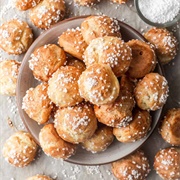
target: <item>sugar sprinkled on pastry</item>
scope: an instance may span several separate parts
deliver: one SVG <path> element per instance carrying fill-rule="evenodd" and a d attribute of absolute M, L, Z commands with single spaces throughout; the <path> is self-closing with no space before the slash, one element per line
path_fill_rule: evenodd
<path fill-rule="evenodd" d="M 106 36 L 104 37 L 100 37 L 95 39 L 91 41 L 89 45 L 86 49 L 84 53 L 84 61 L 87 67 L 95 63 L 105 64 L 109 65 L 112 69 L 112 70 L 117 77 L 122 76 L 128 69 L 131 62 L 132 56 L 131 49 L 124 41 L 117 37 L 111 36 Z"/>
<path fill-rule="evenodd" d="M 180 178 L 180 148 L 170 147 L 168 148 L 162 149 L 157 152 L 154 159 L 154 168 L 159 176 L 163 179 L 166 180 L 179 180 Z"/>
<path fill-rule="evenodd" d="M 17 77 L 18 77 L 19 69 L 21 63 L 17 62 L 19 61 L 11 60 L 2 60 L 4 61 L 0 61 L 0 94 L 5 95 L 14 96 L 16 93 Z"/>
<path fill-rule="evenodd" d="M 74 0 L 75 5 L 82 6 L 90 7 L 98 3 L 99 2 L 101 1 L 99 0 Z"/>
<path fill-rule="evenodd" d="M 150 110 L 154 111 L 161 108 L 166 102 L 168 95 L 169 88 L 168 87 L 168 83 L 166 79 L 164 77 L 157 73 L 149 73 L 141 80 L 137 83 L 134 93 L 137 104 L 139 107 L 140 108 L 144 110 Z"/>
<path fill-rule="evenodd" d="M 39 135 L 39 139 L 40 145 L 45 154 L 52 157 L 57 159 L 61 158 L 63 159 L 67 159 L 71 156 L 75 154 L 76 150 L 76 145 L 69 143 L 65 141 L 60 137 L 56 131 L 55 127 L 54 129 L 54 124 L 50 123 L 52 124 L 46 124 L 40 131 Z"/>
<path fill-rule="evenodd" d="M 90 66 L 86 69 L 86 70 L 82 72 L 81 76 L 79 78 L 78 82 L 80 94 L 84 99 L 96 105 L 100 105 L 114 102 L 117 97 L 118 97 L 120 89 L 119 83 L 116 77 L 109 66 L 104 64 L 94 64 Z"/>
<path fill-rule="evenodd" d="M 36 6 L 39 2 L 40 3 L 41 0 L 17 0 L 15 1 L 16 5 L 15 3 L 17 9 L 22 10 L 20 11 L 24 11 Z"/>
<path fill-rule="evenodd" d="M 34 141 L 32 137 L 29 133 L 22 131 L 18 131 L 9 137 L 6 141 L 3 147 L 2 151 L 3 157 L 4 155 L 5 160 L 11 164 L 17 167 L 22 167 L 26 166 L 34 160 L 37 150 L 38 146 L 37 145 Z"/>
<path fill-rule="evenodd" d="M 72 106 L 77 104 L 83 101 L 83 98 L 80 96 L 78 84 L 78 80 L 82 72 L 82 71 L 75 67 L 71 66 L 62 66 L 55 72 L 49 80 L 48 83 L 48 95 L 52 102 L 56 104 L 57 106 L 62 107 Z"/>
<path fill-rule="evenodd" d="M 0 48 L 1 48 L 6 52 L 9 54 L 19 55 L 27 51 L 27 50 L 33 41 L 33 35 L 32 31 L 27 23 L 23 21 L 17 19 L 13 19 L 11 20 L 6 22 L 0 26 Z"/>
<path fill-rule="evenodd" d="M 95 131 L 97 127 L 97 121 L 92 105 L 88 103 L 83 102 L 75 106 L 63 108 L 59 108 L 56 112 L 55 117 L 55 127 L 60 137 L 66 141 L 70 142 L 71 143 L 77 144 L 81 142 L 84 142 L 86 139 L 91 138 Z"/>
<path fill-rule="evenodd" d="M 127 156 L 126 157 L 112 163 L 112 171 L 115 177 L 119 180 L 145 180 L 148 175 L 150 171 L 150 167 L 149 162 L 143 151 L 137 150 L 139 151 L 134 152 L 134 153 Z"/>

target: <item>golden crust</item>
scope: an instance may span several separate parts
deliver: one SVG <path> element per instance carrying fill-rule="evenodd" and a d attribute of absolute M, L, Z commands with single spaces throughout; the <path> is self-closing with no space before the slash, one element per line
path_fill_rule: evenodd
<path fill-rule="evenodd" d="M 154 168 L 159 176 L 163 179 L 166 180 L 176 180 L 180 179 L 180 148 L 168 147 L 170 148 L 163 149 L 157 152 L 157 153 L 154 159 Z"/>
<path fill-rule="evenodd" d="M 83 60 L 83 55 L 85 50 L 87 46 L 86 42 L 84 40 L 82 35 L 81 30 L 78 26 L 76 29 L 69 29 L 63 32 L 62 35 L 59 36 L 58 44 L 64 49 L 64 51 L 77 58 L 81 60 Z"/>
<path fill-rule="evenodd" d="M 160 134 L 161 134 L 163 139 L 167 142 L 173 145 L 180 146 L 180 108 L 172 108 L 174 109 L 170 109 L 167 113 L 162 122 L 162 124 L 160 128 Z"/>
<path fill-rule="evenodd" d="M 126 0 L 111 0 L 112 2 L 120 4 L 124 4 L 128 1 Z"/>
<path fill-rule="evenodd" d="M 18 131 L 8 138 L 5 143 L 2 150 L 2 153 L 5 159 L 8 162 L 13 165 L 17 167 L 22 167 L 26 166 L 34 160 L 37 150 L 38 146 L 37 145 L 34 141 L 32 137 L 29 133 L 22 131 Z"/>
<path fill-rule="evenodd" d="M 124 41 L 117 37 L 110 36 L 106 36 L 104 37 L 100 37 L 93 40 L 91 42 L 84 52 L 84 61 L 87 67 L 95 63 L 105 64 L 109 65 L 112 69 L 112 70 L 117 77 L 122 76 L 128 69 L 131 62 L 132 56 L 131 50 L 130 48 Z"/>
<path fill-rule="evenodd" d="M 26 22 L 18 20 L 19 19 L 14 19 L 7 22 L 6 22 L 0 26 L 0 48 L 1 48 L 6 52 L 9 54 L 13 54 L 18 55 L 23 53 L 26 52 L 29 47 L 33 41 L 33 35 L 32 31 Z"/>
<path fill-rule="evenodd" d="M 120 31 L 120 27 L 117 20 L 114 19 L 107 16 L 88 16 L 81 24 L 81 29 L 82 35 L 84 39 L 87 44 L 90 44 L 91 41 L 96 38 L 101 37 L 108 36 L 112 36 L 121 37 Z"/>
<path fill-rule="evenodd" d="M 49 79 L 56 70 L 65 63 L 66 59 L 66 55 L 63 49 L 58 46 L 54 44 L 49 44 L 40 47 L 36 49 L 35 50 L 31 55 L 31 59 L 29 61 L 29 66 L 32 71 L 35 78 L 42 81 L 48 81 Z"/>
<path fill-rule="evenodd" d="M 165 103 L 167 99 L 168 95 L 168 89 L 169 91 L 167 80 L 162 76 L 157 73 L 150 73 L 146 75 L 145 76 L 142 80 L 137 83 L 134 93 L 136 102 L 139 107 L 140 108 L 144 110 L 150 110 L 154 111 L 161 108 Z"/>
<path fill-rule="evenodd" d="M 72 106 L 79 103 L 83 101 L 83 98 L 80 96 L 79 91 L 78 84 L 78 80 L 82 72 L 77 68 L 72 66 L 62 66 L 55 72 L 49 80 L 48 83 L 49 84 L 48 89 L 48 95 L 52 102 L 56 104 L 57 106 L 62 107 Z"/>
<path fill-rule="evenodd" d="M 82 143 L 82 147 L 86 149 L 86 150 L 91 152 L 94 153 L 105 151 L 110 144 L 112 143 L 114 139 L 113 132 L 111 127 L 108 127 L 104 125 L 99 127 L 98 128 L 95 132 L 92 137 L 86 140 Z"/>
<path fill-rule="evenodd" d="M 83 71 L 87 68 L 86 67 L 83 61 L 76 59 L 68 59 L 66 65 L 69 66 L 73 66 L 79 69 L 79 70 Z"/>
<path fill-rule="evenodd" d="M 147 74 L 153 71 L 156 65 L 156 56 L 154 51 L 151 45 L 145 42 L 138 40 L 131 40 L 127 42 L 127 43 L 132 50 L 132 60 L 130 64 L 129 68 L 127 72 L 130 77 L 133 78 L 141 78 L 145 76 Z"/>
<path fill-rule="evenodd" d="M 135 102 L 133 96 L 133 90 L 132 92 L 133 85 L 127 77 L 127 76 L 123 75 L 121 79 L 120 84 L 121 89 L 119 95 L 116 100 L 112 103 L 99 106 L 95 105 L 94 108 L 95 113 L 98 120 L 100 122 L 108 126 L 120 128 L 119 127 L 125 126 L 124 127 L 132 120 L 132 111 L 135 104 Z"/>
<path fill-rule="evenodd" d="M 38 27 L 39 28 L 43 29 L 47 29 L 52 25 L 63 19 L 65 14 L 65 5 L 64 0 L 42 0 L 38 5 L 33 8 L 30 9 L 29 14 L 30 19 L 34 25 Z"/>
<path fill-rule="evenodd" d="M 80 77 L 78 82 L 80 95 L 86 100 L 96 105 L 99 105 L 106 104 L 114 102 L 117 97 L 118 97 L 120 89 L 119 83 L 116 77 L 109 66 L 104 64 L 94 64 L 90 66 L 84 71 L 83 71 Z"/>
<path fill-rule="evenodd" d="M 30 88 L 30 89 L 26 91 L 26 94 L 23 99 L 22 105 L 22 109 L 27 113 L 29 117 L 37 122 L 39 123 L 37 124 L 42 124 L 46 123 L 49 119 L 53 106 L 50 99 L 49 98 L 47 94 L 47 91 L 48 85 L 45 83 L 39 85 L 34 88 Z"/>
<path fill-rule="evenodd" d="M 17 9 L 22 10 L 20 11 L 24 11 L 36 6 L 41 0 L 16 0 L 16 4 L 15 4 Z"/>
<path fill-rule="evenodd" d="M 154 27 L 152 28 L 144 34 L 144 36 L 148 41 L 154 45 L 155 45 L 157 56 L 159 57 L 160 61 L 162 64 L 166 64 L 175 58 L 176 54 L 177 54 L 178 42 L 175 36 L 170 32 L 167 29 L 163 28 L 158 28 Z"/>
<path fill-rule="evenodd" d="M 84 142 L 86 139 L 91 138 L 91 137 L 94 133 L 97 127 L 97 122 L 94 111 L 91 105 L 83 102 L 83 103 L 77 105 L 72 107 L 63 108 L 59 108 L 56 112 L 55 117 L 55 127 L 60 137 L 66 141 L 75 144 L 79 144 L 77 143 Z"/>
<path fill-rule="evenodd" d="M 4 60 L 0 62 L 0 94 L 5 95 L 14 96 L 16 93 L 16 89 L 17 79 L 19 71 L 19 68 L 21 63 L 17 61 L 13 60 Z"/>
<path fill-rule="evenodd" d="M 145 111 L 137 109 L 133 112 L 133 118 L 131 122 L 125 127 L 115 128 L 113 129 L 113 133 L 117 139 L 119 141 L 125 143 L 130 142 L 134 142 L 145 137 L 150 129 L 151 125 L 151 117 L 148 111 Z"/>
<path fill-rule="evenodd" d="M 52 180 L 49 176 L 38 174 L 36 175 L 28 178 L 25 180 Z"/>
<path fill-rule="evenodd" d="M 99 0 L 74 0 L 74 3 L 81 6 L 85 6 L 89 7 L 94 5 L 98 3 L 99 2 L 101 1 Z"/>
<path fill-rule="evenodd" d="M 125 180 L 129 179 L 134 180 L 145 180 L 148 175 L 150 171 L 150 167 L 149 162 L 147 158 L 144 154 L 143 151 L 137 151 L 132 154 L 127 156 L 126 157 L 121 159 L 117 161 L 112 163 L 112 171 L 115 177 L 119 180 Z"/>
<path fill-rule="evenodd" d="M 63 140 L 58 134 L 55 129 L 53 124 L 46 124 L 41 130 L 39 134 L 39 137 L 40 145 L 45 153 L 45 154 L 54 158 L 59 158 L 66 159 L 75 154 L 76 150 L 76 145 L 74 145 L 70 143 Z"/>

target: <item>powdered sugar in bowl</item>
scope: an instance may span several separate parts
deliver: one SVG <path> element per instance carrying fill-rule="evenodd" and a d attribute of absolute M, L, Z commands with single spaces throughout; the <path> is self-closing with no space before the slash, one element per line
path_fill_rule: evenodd
<path fill-rule="evenodd" d="M 145 22 L 150 25 L 158 27 L 168 27 L 173 25 L 180 20 L 180 1 L 178 0 L 173 0 L 175 1 L 169 0 L 150 0 L 134 0 L 137 12 L 140 18 Z"/>

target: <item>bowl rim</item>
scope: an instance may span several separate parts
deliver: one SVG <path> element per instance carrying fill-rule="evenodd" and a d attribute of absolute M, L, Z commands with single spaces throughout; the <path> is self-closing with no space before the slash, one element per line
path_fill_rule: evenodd
<path fill-rule="evenodd" d="M 59 22 L 57 24 L 53 25 L 47 30 L 45 31 L 41 34 L 35 39 L 26 53 L 23 58 L 22 61 L 19 71 L 19 72 L 23 71 L 21 69 L 25 66 L 22 66 L 26 63 L 25 59 L 27 59 L 26 56 L 28 51 L 32 51 L 31 50 L 33 46 L 41 37 L 47 34 L 51 31 L 51 29 L 55 28 L 58 26 L 67 22 L 79 19 L 86 18 L 93 15 L 85 15 L 83 16 L 78 16 L 69 18 Z M 33 135 L 30 130 L 23 114 L 22 105 L 22 103 L 19 97 L 20 93 L 18 93 L 19 91 L 19 87 L 21 82 L 19 77 L 21 76 L 21 73 L 19 73 L 18 76 L 16 90 L 16 98 L 18 110 L 20 117 L 27 130 L 32 136 L 35 142 L 41 147 L 39 141 Z M 148 140 L 159 123 L 160 119 L 161 119 L 162 113 L 164 106 L 163 107 L 159 109 L 159 113 L 156 124 L 154 126 L 147 135 L 141 144 L 141 145 L 136 148 L 130 153 L 125 155 L 124 157 L 131 154 L 137 150 Z M 65 159 L 64 161 L 75 164 L 79 165 L 90 166 L 103 165 L 111 163 L 120 159 L 122 158 L 119 158 L 115 160 L 108 160 L 107 162 L 103 163 L 96 163 L 92 164 L 76 162 L 73 160 L 69 159 Z M 125 28 L 126 27 L 132 31 L 133 31 L 139 36 L 146 42 L 148 42 L 147 41 L 143 35 L 135 29 L 129 25 L 117 19 L 118 22 L 121 27 L 122 24 Z M 161 64 L 158 59 L 157 67 L 159 70 L 160 74 L 164 76 L 164 72 L 163 68 Z"/>
<path fill-rule="evenodd" d="M 134 2 L 137 13 L 142 20 L 146 23 L 152 26 L 161 27 L 163 28 L 172 26 L 177 23 L 180 19 L 180 13 L 171 21 L 170 21 L 163 23 L 156 23 L 151 21 L 144 16 L 139 7 L 139 0 L 134 0 Z"/>

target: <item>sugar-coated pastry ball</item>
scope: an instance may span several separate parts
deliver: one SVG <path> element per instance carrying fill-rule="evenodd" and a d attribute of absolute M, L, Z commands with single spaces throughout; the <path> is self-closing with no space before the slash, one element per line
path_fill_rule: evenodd
<path fill-rule="evenodd" d="M 82 35 L 84 39 L 87 44 L 90 44 L 91 41 L 96 38 L 101 37 L 108 36 L 112 36 L 121 37 L 120 31 L 120 27 L 117 20 L 104 15 L 100 16 L 101 15 L 97 16 L 90 16 L 85 19 L 81 24 L 81 29 Z"/>
<path fill-rule="evenodd" d="M 114 102 L 117 97 L 118 97 L 120 89 L 119 83 L 117 78 L 114 74 L 109 66 L 104 64 L 94 64 L 90 66 L 86 69 L 86 70 L 82 72 L 81 76 L 79 78 L 78 82 L 80 94 L 85 100 L 89 101 L 94 104 L 99 105 L 110 103 Z"/>
<path fill-rule="evenodd" d="M 51 180 L 53 179 L 48 176 L 40 174 L 38 174 L 36 175 L 28 178 L 25 180 Z"/>
<path fill-rule="evenodd" d="M 133 142 L 134 142 L 145 137 L 150 129 L 151 125 L 151 117 L 149 112 L 144 110 L 135 109 L 133 112 L 133 117 L 131 122 L 126 126 L 125 127 L 113 128 L 113 133 L 117 139 L 119 141 L 124 143 Z"/>
<path fill-rule="evenodd" d="M 60 137 L 66 141 L 71 142 L 69 143 L 77 144 L 83 142 L 87 139 L 91 138 L 97 128 L 97 121 L 92 105 L 88 103 L 83 102 L 75 106 L 63 108 L 59 108 L 56 112 L 55 117 L 55 127 Z"/>
<path fill-rule="evenodd" d="M 180 178 L 180 148 L 168 147 L 170 148 L 166 148 L 159 151 L 157 153 L 155 156 L 154 161 L 154 168 L 159 176 L 163 179 L 166 180 L 179 180 Z"/>
<path fill-rule="evenodd" d="M 22 108 L 27 113 L 29 117 L 37 122 L 39 123 L 37 124 L 43 124 L 47 122 L 49 120 L 53 107 L 52 103 L 47 94 L 48 83 L 43 83 L 41 84 L 40 84 L 34 88 L 29 88 L 31 89 L 27 90 L 25 96 L 23 97 Z"/>
<path fill-rule="evenodd" d="M 7 22 L 6 22 L 0 26 L 0 48 L 1 48 L 6 52 L 9 54 L 19 55 L 27 51 L 28 47 L 29 48 L 33 41 L 33 34 L 31 29 L 27 23 L 23 21 L 17 19 L 13 19 Z"/>
<path fill-rule="evenodd" d="M 39 139 L 40 145 L 45 154 L 54 158 L 58 158 L 67 159 L 71 156 L 75 154 L 76 150 L 76 145 L 70 143 L 65 141 L 60 137 L 56 131 L 55 127 L 54 129 L 54 124 L 46 124 L 40 131 L 39 135 Z"/>
<path fill-rule="evenodd" d="M 54 72 L 66 62 L 66 56 L 64 50 L 58 46 L 54 44 L 49 44 L 42 46 L 35 49 L 35 50 L 31 55 L 31 57 L 29 61 L 29 66 L 32 71 L 35 78 L 42 81 L 48 81 Z"/>
<path fill-rule="evenodd" d="M 158 28 L 154 27 L 152 28 L 144 34 L 145 37 L 148 41 L 154 45 L 155 45 L 155 49 L 158 57 L 159 57 L 159 59 L 162 64 L 166 64 L 175 58 L 175 57 L 177 53 L 178 46 L 178 42 L 175 36 L 170 32 L 167 29 L 163 28 Z"/>
<path fill-rule="evenodd" d="M 160 128 L 160 133 L 163 139 L 167 142 L 171 144 L 176 146 L 180 146 L 180 108 L 172 108 L 174 109 L 170 109 L 165 116 L 162 122 L 162 124 Z"/>
<path fill-rule="evenodd" d="M 98 128 L 95 132 L 92 137 L 86 140 L 82 143 L 82 147 L 86 149 L 88 151 L 93 152 L 91 153 L 96 153 L 104 151 L 109 147 L 107 146 L 110 146 L 114 139 L 113 133 L 113 129 L 110 127 L 103 125 L 99 127 Z"/>
<path fill-rule="evenodd" d="M 119 180 L 145 180 L 148 175 L 150 171 L 150 169 L 149 162 L 147 158 L 142 151 L 139 150 L 130 155 L 126 156 L 126 157 L 121 159 L 117 161 L 112 163 L 112 171 L 115 177 Z"/>
<path fill-rule="evenodd" d="M 63 19 L 65 14 L 65 4 L 64 0 L 42 0 L 39 4 L 34 7 L 30 9 L 29 14 L 30 19 L 35 26 L 42 29 L 48 29 L 51 25 L 55 24 L 59 21 Z"/>
<path fill-rule="evenodd" d="M 132 60 L 130 64 L 129 68 L 127 72 L 130 77 L 135 78 L 141 78 L 145 76 L 147 74 L 153 71 L 156 65 L 156 56 L 153 48 L 152 45 L 149 44 L 140 40 L 133 40 L 135 39 L 128 41 L 127 43 L 132 50 Z"/>
<path fill-rule="evenodd" d="M 84 40 L 82 35 L 81 30 L 78 26 L 77 28 L 68 29 L 65 31 L 59 36 L 58 43 L 64 50 L 64 51 L 77 58 L 81 60 L 83 60 L 83 55 L 85 50 L 87 46 L 86 42 Z"/>
<path fill-rule="evenodd" d="M 150 110 L 154 111 L 161 108 L 166 102 L 168 95 L 169 88 L 168 87 L 168 83 L 166 79 L 164 77 L 157 73 L 148 73 L 143 79 L 138 82 L 135 88 L 134 95 L 135 93 L 135 99 L 139 108 L 143 109 L 144 110 Z"/>
<path fill-rule="evenodd" d="M 75 67 L 71 66 L 62 66 L 55 72 L 49 80 L 48 83 L 48 95 L 52 102 L 56 104 L 57 106 L 62 107 L 72 106 L 79 103 L 83 101 L 83 99 L 80 95 L 79 93 L 78 80 L 82 72 L 82 71 Z"/>
<path fill-rule="evenodd" d="M 13 165 L 17 167 L 22 167 L 26 166 L 34 160 L 38 147 L 37 145 L 30 134 L 26 132 L 22 131 L 18 131 L 8 138 L 5 143 L 2 150 L 2 153 L 5 159 L 8 162 Z"/>
<path fill-rule="evenodd" d="M 39 2 L 40 3 L 41 0 L 16 0 L 15 2 L 16 8 L 22 11 L 24 11 L 36 6 Z"/>
<path fill-rule="evenodd" d="M 17 77 L 18 79 L 19 68 L 21 63 L 17 61 L 13 60 L 2 60 L 4 61 L 0 61 L 0 94 L 5 95 L 14 96 L 16 93 Z"/>
<path fill-rule="evenodd" d="M 131 49 L 124 41 L 117 37 L 111 36 L 106 36 L 104 37 L 100 37 L 95 39 L 91 41 L 89 45 L 86 49 L 84 53 L 84 61 L 87 67 L 95 63 L 105 64 L 109 65 L 116 76 L 119 77 L 123 75 L 128 69 L 130 65 L 132 58 L 132 53 Z"/>

